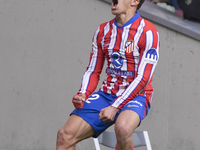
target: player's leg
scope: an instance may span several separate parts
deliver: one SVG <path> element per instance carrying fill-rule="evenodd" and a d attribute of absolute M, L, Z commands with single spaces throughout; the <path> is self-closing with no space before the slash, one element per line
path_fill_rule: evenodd
<path fill-rule="evenodd" d="M 134 148 L 132 140 L 132 135 L 134 131 L 138 126 L 140 122 L 140 118 L 138 114 L 135 112 L 131 110 L 126 110 L 122 112 L 121 112 L 116 121 L 115 126 L 115 130 L 117 141 L 117 150 L 133 150 Z"/>
<path fill-rule="evenodd" d="M 117 141 L 117 149 L 120 150 L 133 150 L 134 148 L 134 144 L 132 141 L 132 135 L 135 129 L 139 126 L 141 122 L 147 114 L 150 106 L 149 102 L 151 94 L 146 93 L 145 96 L 138 96 L 136 97 L 125 105 L 120 111 L 115 124 L 115 129 Z"/>
<path fill-rule="evenodd" d="M 80 117 L 76 115 L 71 115 L 67 122 L 66 123 L 58 132 L 57 137 L 56 150 L 72 150 L 74 149 L 76 144 L 84 139 L 88 138 L 94 135 L 94 131 L 92 127 L 85 121 Z"/>
<path fill-rule="evenodd" d="M 104 130 L 113 124 L 115 122 L 109 123 L 104 122 L 101 120 L 99 120 L 99 113 L 101 109 L 110 106 L 113 101 L 116 97 L 109 94 L 106 94 L 100 91 L 92 94 L 84 104 L 83 108 L 81 109 L 75 109 L 72 111 L 71 116 L 64 126 L 65 127 L 61 128 L 58 132 L 57 139 L 57 150 L 73 150 L 73 149 L 78 142 L 82 140 L 92 136 L 96 137 L 101 134 Z"/>

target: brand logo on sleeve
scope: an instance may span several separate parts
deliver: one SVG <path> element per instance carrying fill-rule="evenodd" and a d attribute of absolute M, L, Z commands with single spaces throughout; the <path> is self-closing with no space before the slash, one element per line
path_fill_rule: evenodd
<path fill-rule="evenodd" d="M 151 63 L 152 64 L 156 63 L 158 59 L 158 55 L 156 50 L 152 48 L 153 49 L 149 49 L 146 53 L 145 57 L 145 61 L 147 61 L 147 63 Z"/>

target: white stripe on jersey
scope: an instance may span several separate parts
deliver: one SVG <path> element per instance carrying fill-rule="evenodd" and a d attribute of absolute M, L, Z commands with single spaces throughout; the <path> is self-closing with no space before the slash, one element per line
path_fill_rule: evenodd
<path fill-rule="evenodd" d="M 117 28 L 113 22 L 112 27 L 111 35 L 110 39 L 111 37 L 110 43 L 108 49 L 109 55 L 110 57 L 113 51 L 114 45 L 115 47 L 117 33 Z"/>
<path fill-rule="evenodd" d="M 117 32 L 117 28 L 113 22 L 112 27 L 113 27 L 111 33 L 111 39 L 108 49 L 109 55 L 110 57 L 113 52 L 113 49 L 115 45 L 116 41 Z M 111 82 L 110 87 L 109 89 L 107 85 L 107 93 L 111 94 L 111 90 L 114 88 L 114 84 L 117 80 L 116 76 L 114 75 L 112 75 L 112 81 L 111 79 L 112 84 Z M 113 65 L 111 62 L 109 67 L 113 68 L 115 66 L 111 66 Z"/>
<path fill-rule="evenodd" d="M 140 24 L 137 29 L 137 31 L 134 37 L 135 44 L 135 48 L 133 52 L 133 54 L 134 58 L 138 57 L 138 59 L 134 59 L 135 69 L 135 77 L 137 72 L 139 60 L 139 50 L 138 43 L 141 36 L 142 35 L 144 26 L 145 26 L 144 20 L 143 18 L 140 22 Z"/>
<path fill-rule="evenodd" d="M 120 46 L 120 51 L 119 49 L 120 54 L 123 54 L 120 56 L 125 56 L 125 51 L 126 53 L 125 48 L 125 44 L 128 38 L 129 34 L 130 28 L 132 24 L 131 24 L 127 26 L 126 26 L 123 31 L 122 34 L 122 40 Z M 123 61 L 123 65 L 121 69 L 122 70 L 128 71 L 127 70 L 127 59 L 124 59 Z"/>
<path fill-rule="evenodd" d="M 144 73 L 145 68 L 147 64 L 147 62 L 145 60 L 146 52 L 150 49 L 152 48 L 154 38 L 153 40 L 153 34 L 151 30 L 149 31 L 147 31 L 146 34 L 146 45 L 145 50 L 143 54 L 143 57 L 142 57 L 140 65 L 138 69 L 138 73 L 141 75 L 145 74 Z M 151 78 L 152 77 L 149 77 L 149 81 Z"/>
<path fill-rule="evenodd" d="M 150 48 L 151 50 L 151 48 L 153 44 L 153 34 L 151 30 L 149 31 L 147 31 L 146 34 L 146 40 L 147 38 L 145 50 L 144 52 L 146 53 Z"/>
<path fill-rule="evenodd" d="M 125 44 L 128 38 L 129 34 L 130 28 L 132 24 L 131 24 L 127 26 L 126 26 L 123 31 L 122 36 L 122 40 L 120 46 L 120 54 L 121 54 L 123 55 L 120 55 L 125 57 Z M 122 85 L 120 85 L 117 94 L 116 92 L 116 96 L 117 96 L 121 95 L 124 91 L 127 85 L 129 84 L 126 79 L 128 77 L 126 76 L 122 76 L 123 78 Z M 123 59 L 123 65 L 121 69 L 122 70 L 128 71 L 126 70 L 128 70 L 127 65 L 127 59 Z"/>
<path fill-rule="evenodd" d="M 157 60 L 158 62 L 159 56 L 159 33 L 157 31 L 157 36 L 158 38 L 156 50 L 157 54 L 157 58 L 158 56 Z M 152 69 L 149 80 L 150 80 L 156 67 L 157 63 L 153 65 Z M 152 36 L 152 38 L 153 38 L 153 37 Z"/>
<path fill-rule="evenodd" d="M 102 43 L 102 46 L 104 48 L 105 45 L 105 37 L 106 35 L 109 31 L 110 30 L 110 22 L 107 23 L 106 26 L 104 27 L 104 37 L 102 38 L 102 42 L 101 43 Z M 103 81 L 103 85 L 107 85 L 107 80 L 106 79 Z M 103 86 L 101 86 L 101 89 L 103 91 Z M 109 43 L 109 44 L 111 44 Z M 112 93 L 110 92 L 110 93 Z M 110 90 L 111 91 L 111 90 Z"/>
<path fill-rule="evenodd" d="M 110 29 L 110 23 L 108 22 L 104 28 L 104 37 L 103 37 L 101 42 L 102 46 L 103 49 L 105 45 L 104 41 L 105 43 L 105 36 L 108 32 Z"/>
<path fill-rule="evenodd" d="M 129 86 L 129 82 L 125 79 L 123 77 L 123 80 L 122 85 L 119 85 L 119 90 L 116 95 L 119 96 L 123 93 L 127 86 L 128 84 Z"/>

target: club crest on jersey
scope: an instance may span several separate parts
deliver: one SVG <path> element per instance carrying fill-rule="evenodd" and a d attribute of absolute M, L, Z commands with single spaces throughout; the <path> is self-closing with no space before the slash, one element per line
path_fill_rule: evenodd
<path fill-rule="evenodd" d="M 158 59 L 158 54 L 156 50 L 152 48 L 153 49 L 149 49 L 146 53 L 145 57 L 145 61 L 147 61 L 147 63 L 151 63 L 152 64 L 156 63 L 156 62 Z"/>
<path fill-rule="evenodd" d="M 125 46 L 125 51 L 128 53 L 132 53 L 130 52 L 134 51 L 134 43 L 136 42 L 132 41 L 126 41 Z"/>

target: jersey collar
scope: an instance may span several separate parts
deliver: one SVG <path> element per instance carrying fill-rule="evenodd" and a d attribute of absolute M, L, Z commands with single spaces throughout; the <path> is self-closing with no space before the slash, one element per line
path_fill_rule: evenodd
<path fill-rule="evenodd" d="M 131 24 L 140 17 L 139 13 L 137 11 L 136 14 L 128 21 L 122 26 L 119 26 L 117 22 L 116 23 L 116 19 L 114 22 L 115 26 L 119 28 L 122 28 L 130 24 Z"/>

